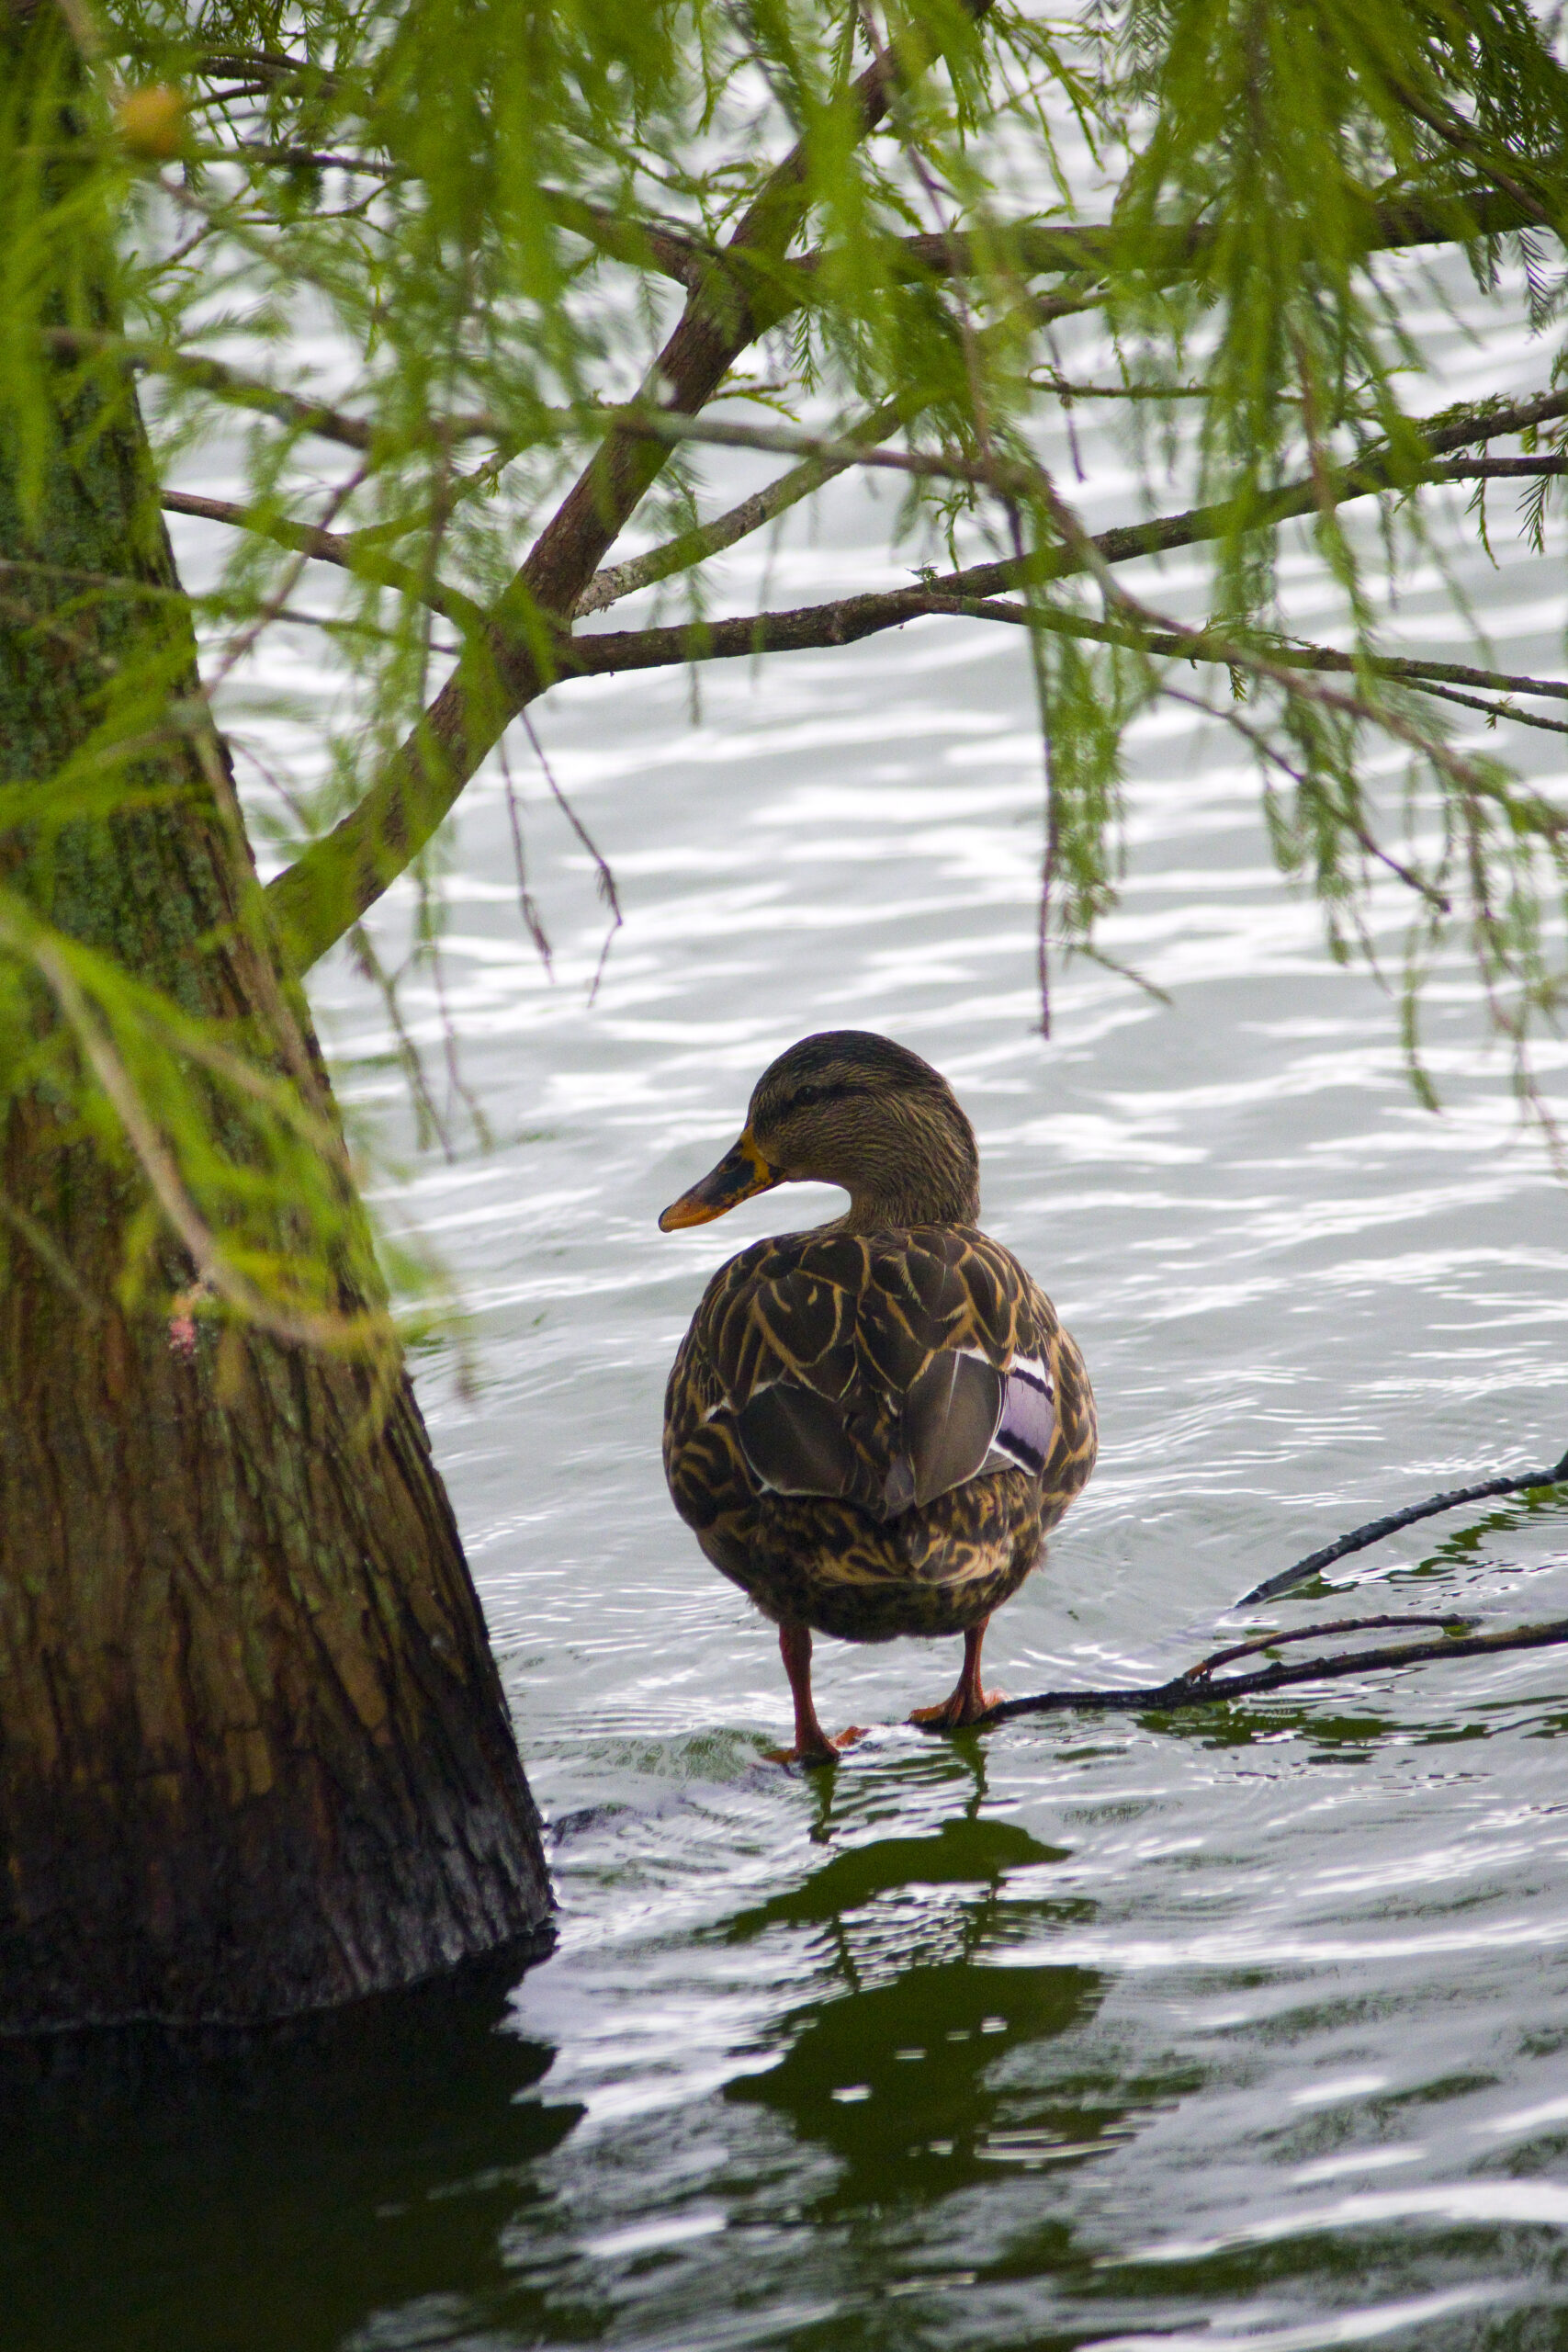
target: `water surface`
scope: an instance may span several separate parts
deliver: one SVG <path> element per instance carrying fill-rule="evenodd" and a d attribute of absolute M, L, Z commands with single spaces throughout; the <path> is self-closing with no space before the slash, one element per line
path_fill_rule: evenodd
<path fill-rule="evenodd" d="M 933 1741 L 900 1720 L 949 1686 L 957 1646 L 818 1647 L 822 1715 L 878 1726 L 833 1772 L 786 1773 L 763 1761 L 790 1718 L 771 1631 L 701 1557 L 664 1497 L 657 1447 L 664 1372 L 708 1271 L 753 1235 L 833 1209 L 827 1193 L 756 1202 L 719 1226 L 666 1239 L 653 1218 L 734 1136 L 755 1074 L 794 1036 L 828 1024 L 886 1028 L 944 1069 L 980 1133 L 987 1221 L 1049 1288 L 1088 1355 L 1101 1405 L 1101 1466 L 987 1650 L 1005 1689 L 1157 1679 L 1202 1652 L 1253 1581 L 1359 1520 L 1468 1476 L 1555 1459 L 1568 1437 L 1565 1200 L 1485 1044 L 1461 958 L 1433 973 L 1427 1035 L 1445 1114 L 1416 1105 L 1384 993 L 1328 962 L 1316 913 L 1270 867 L 1243 749 L 1184 712 L 1152 717 L 1135 738 L 1127 891 L 1103 944 L 1171 993 L 1168 1011 L 1090 965 L 1058 978 L 1052 1041 L 1039 1037 L 1032 965 L 1042 769 L 1021 644 L 937 621 L 853 649 L 701 676 L 644 677 L 560 691 L 538 715 L 553 771 L 612 861 L 627 917 L 590 1005 L 604 923 L 588 858 L 519 752 L 531 879 L 557 940 L 553 980 L 522 933 L 500 779 L 475 785 L 456 831 L 445 999 L 495 1143 L 416 1157 L 381 1192 L 442 1250 L 468 1304 L 468 1388 L 447 1342 L 421 1353 L 419 1380 L 553 1842 L 560 1943 L 546 1963 L 345 2061 L 283 2052 L 264 2078 L 56 2141 L 11 2187 L 4 2249 L 19 2345 L 177 2352 L 388 2352 L 404 2346 L 846 2347 L 1557 2346 L 1568 2340 L 1568 1903 L 1564 1653 L 1461 1661 L 1179 1718 L 1050 1719 Z M 1270 1613 L 1283 1626 L 1367 1607 L 1568 1615 L 1568 1508 L 1518 1503 L 1410 1531 Z M 1514 666 L 1549 660 L 1568 612 L 1556 556 L 1496 580 L 1472 554 L 1460 565 Z M 333 965 L 317 990 L 346 1101 L 366 1114 L 398 1092 L 378 1008 Z M 774 602 L 831 593 L 886 512 L 852 491 L 773 557 Z M 1431 314 L 1449 396 L 1540 373 L 1522 344 L 1470 348 Z M 1435 571 L 1408 580 L 1400 621 L 1411 644 L 1455 643 Z M 1393 883 L 1373 894 L 1373 930 L 1396 967 L 1405 909 Z M 1201 569 L 1172 562 L 1156 584 L 1177 609 L 1201 609 Z M 414 988 L 408 1004 L 443 1087 L 439 1004 Z M 1304 554 L 1296 570 L 1303 629 L 1331 611 Z M 1537 1067 L 1560 1094 L 1564 1049 L 1548 1041 Z M 1536 773 L 1561 775 L 1552 737 L 1532 737 Z"/>

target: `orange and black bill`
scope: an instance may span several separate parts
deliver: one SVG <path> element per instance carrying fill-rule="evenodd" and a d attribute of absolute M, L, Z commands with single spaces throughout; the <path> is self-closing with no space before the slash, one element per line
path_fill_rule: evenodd
<path fill-rule="evenodd" d="M 660 1229 L 669 1232 L 712 1221 L 746 1199 L 776 1186 L 784 1179 L 764 1159 L 748 1127 L 721 1161 L 706 1175 L 660 1214 Z"/>

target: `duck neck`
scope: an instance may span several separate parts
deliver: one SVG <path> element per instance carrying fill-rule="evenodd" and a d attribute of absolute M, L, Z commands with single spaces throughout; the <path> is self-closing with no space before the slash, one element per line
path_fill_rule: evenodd
<path fill-rule="evenodd" d="M 980 1215 L 977 1154 L 966 1120 L 963 1135 L 929 1140 L 919 1133 L 900 1136 L 897 1148 L 879 1158 L 879 1164 L 858 1170 L 849 1187 L 852 1205 L 836 1223 L 839 1230 L 861 1233 L 930 1224 L 977 1225 Z"/>
<path fill-rule="evenodd" d="M 978 1204 L 961 1212 L 935 1209 L 919 1198 L 869 1195 L 853 1198 L 850 1207 L 840 1218 L 831 1221 L 832 1229 L 856 1234 L 888 1231 L 932 1224 L 952 1224 L 972 1227 L 978 1224 Z"/>

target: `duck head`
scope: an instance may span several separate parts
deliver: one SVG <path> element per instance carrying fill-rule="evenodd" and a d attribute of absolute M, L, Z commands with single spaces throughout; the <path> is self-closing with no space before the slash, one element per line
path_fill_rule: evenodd
<path fill-rule="evenodd" d="M 979 1214 L 977 1150 L 971 1125 L 944 1079 L 917 1054 L 874 1033 L 839 1030 L 808 1036 L 782 1054 L 758 1080 L 739 1139 L 708 1174 L 663 1212 L 658 1223 L 667 1232 L 711 1221 L 740 1202 L 786 1182 L 821 1182 L 849 1191 L 852 1205 L 836 1225 L 848 1231 L 873 1231 L 925 1223 L 976 1224 Z"/>

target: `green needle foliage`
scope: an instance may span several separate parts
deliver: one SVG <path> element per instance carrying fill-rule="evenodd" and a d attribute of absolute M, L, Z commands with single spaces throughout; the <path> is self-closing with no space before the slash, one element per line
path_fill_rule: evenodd
<path fill-rule="evenodd" d="M 1416 981 L 1452 937 L 1464 941 L 1528 1095 L 1528 1035 L 1559 1002 L 1568 808 L 1517 779 L 1506 757 L 1515 726 L 1562 727 L 1563 682 L 1387 656 L 1380 640 L 1397 566 L 1437 552 L 1428 513 L 1461 481 L 1496 562 L 1543 546 L 1565 459 L 1561 234 L 1568 208 L 1568 87 L 1554 22 L 1508 0 L 1098 0 L 1073 17 L 979 0 L 292 0 L 292 6 L 12 0 L 34 67 L 0 89 L 0 435 L 6 628 L 19 645 L 91 616 L 108 645 L 64 762 L 40 762 L 9 726 L 0 947 L 8 1100 L 47 1086 L 148 1191 L 136 1283 L 164 1264 L 169 1227 L 229 1311 L 363 1345 L 330 1311 L 351 1227 L 344 1168 L 300 1075 L 101 945 L 83 946 L 51 878 L 60 847 L 132 800 L 153 809 L 192 763 L 241 825 L 208 701 L 304 603 L 354 710 L 324 786 L 257 799 L 280 872 L 241 896 L 288 982 L 343 938 L 383 980 L 360 920 L 400 874 L 420 883 L 420 952 L 436 950 L 440 877 L 427 849 L 465 784 L 562 679 L 841 643 L 932 612 L 1030 633 L 1046 755 L 1040 973 L 1094 941 L 1116 894 L 1124 730 L 1164 695 L 1201 701 L 1256 753 L 1275 854 L 1318 894 L 1337 954 L 1369 953 L 1368 889 L 1395 876 L 1412 910 L 1403 1024 L 1417 1084 Z M 889 523 L 910 583 L 790 613 L 713 617 L 713 559 L 865 465 L 893 469 L 906 493 Z M 1406 405 L 1411 286 L 1456 247 L 1501 321 L 1526 316 L 1540 345 L 1535 392 L 1424 419 Z M 141 389 L 152 439 L 146 495 L 109 570 L 73 561 L 45 526 L 55 469 L 81 466 Z M 1123 426 L 1145 493 L 1122 526 L 1091 537 L 1038 447 L 1063 403 Z M 1305 529 L 1342 599 L 1337 643 L 1308 646 L 1290 632 L 1277 559 L 1290 531 Z M 196 598 L 160 560 L 159 501 L 232 527 L 221 579 Z M 705 503 L 697 458 L 727 438 L 767 460 L 764 486 L 727 514 Z M 1153 553 L 1201 547 L 1211 582 L 1200 625 L 1165 610 Z M 233 501 L 196 503 L 165 487 L 178 459 L 216 440 L 228 455 Z M 1094 335 L 1093 381 L 1065 374 L 1057 332 Z M 1526 496 L 1505 534 L 1483 495 L 1500 474 Z M 653 588 L 629 629 L 599 617 L 626 595 Z M 1479 709 L 1497 748 L 1468 747 Z"/>

